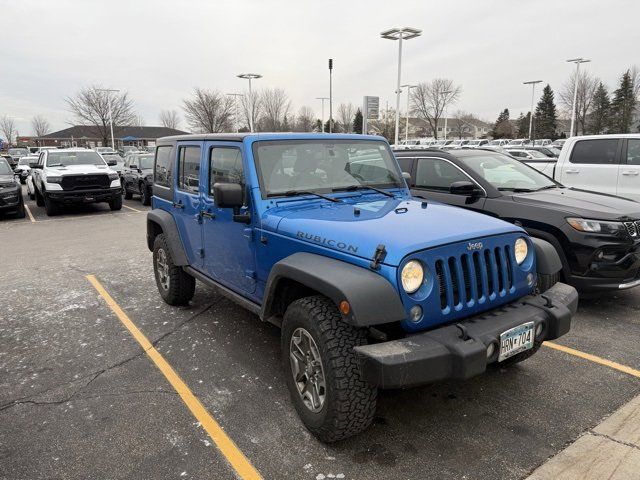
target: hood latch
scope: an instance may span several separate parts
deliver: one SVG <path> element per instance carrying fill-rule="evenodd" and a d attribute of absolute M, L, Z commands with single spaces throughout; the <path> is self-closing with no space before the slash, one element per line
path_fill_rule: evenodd
<path fill-rule="evenodd" d="M 370 264 L 370 268 L 377 271 L 380 267 L 380 265 L 384 260 L 387 254 L 385 246 L 386 245 L 380 244 L 376 247 L 372 262 Z"/>

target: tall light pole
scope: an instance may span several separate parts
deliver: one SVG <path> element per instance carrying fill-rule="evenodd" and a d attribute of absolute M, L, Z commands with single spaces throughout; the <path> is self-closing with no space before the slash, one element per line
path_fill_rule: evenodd
<path fill-rule="evenodd" d="M 321 109 L 322 115 L 321 119 L 322 127 L 322 133 L 326 132 L 325 131 L 324 122 L 324 104 L 325 100 L 329 100 L 329 97 L 316 97 L 317 100 L 321 100 L 322 105 Z M 329 122 L 330 124 L 332 123 L 330 122 Z"/>
<path fill-rule="evenodd" d="M 112 145 L 112 149 L 115 150 L 114 133 L 113 127 L 112 108 L 112 98 L 111 93 L 116 93 L 120 91 L 116 89 L 97 89 L 97 91 L 103 92 L 107 93 L 109 105 L 109 113 L 110 129 Z"/>
<path fill-rule="evenodd" d="M 329 133 L 332 133 L 332 81 L 333 59 L 329 59 L 328 63 L 329 69 Z"/>
<path fill-rule="evenodd" d="M 575 58 L 566 60 L 567 62 L 576 64 L 576 74 L 574 82 L 574 91 L 572 109 L 572 113 L 570 133 L 569 137 L 573 136 L 575 121 L 576 112 L 577 92 L 579 80 L 579 67 L 581 63 L 587 63 L 592 60 L 581 58 Z"/>
<path fill-rule="evenodd" d="M 251 80 L 256 79 L 262 78 L 262 75 L 258 74 L 250 73 L 241 74 L 237 75 L 238 78 L 247 79 L 249 83 L 249 98 L 250 104 L 249 121 L 250 131 L 254 133 L 253 117 L 254 111 L 254 100 L 252 94 L 252 85 Z"/>
<path fill-rule="evenodd" d="M 533 113 L 534 102 L 535 88 L 536 84 L 540 83 L 543 81 L 541 80 L 537 80 L 535 81 L 531 81 L 523 82 L 523 84 L 532 86 L 531 107 L 530 113 L 529 136 L 529 140 L 533 142 L 532 133 L 533 118 L 534 112 Z"/>
<path fill-rule="evenodd" d="M 407 105 L 406 118 L 405 139 L 405 145 L 408 141 L 409 121 L 409 115 L 410 97 L 410 93 L 411 89 L 417 87 L 417 85 L 413 85 L 405 84 L 406 85 L 401 85 L 401 88 L 407 88 Z"/>
<path fill-rule="evenodd" d="M 449 90 L 445 91 L 441 91 L 440 94 L 443 95 L 444 106 L 443 111 L 445 117 L 444 120 L 444 139 L 446 142 L 447 136 L 447 103 L 446 96 L 449 94 L 453 93 L 453 91 Z M 437 126 L 436 124 L 436 128 L 437 130 Z"/>
<path fill-rule="evenodd" d="M 395 124 L 395 144 L 398 145 L 399 133 L 399 113 L 400 105 L 401 83 L 401 71 L 402 49 L 402 41 L 411 39 L 421 35 L 421 30 L 409 27 L 405 27 L 401 28 L 395 28 L 384 31 L 380 34 L 381 38 L 398 41 L 398 71 L 397 78 Z"/>
<path fill-rule="evenodd" d="M 239 120 L 238 101 L 238 97 L 240 97 L 244 96 L 243 94 L 239 93 L 228 93 L 225 95 L 234 97 L 235 109 L 235 129 L 237 134 L 239 131 Z"/>

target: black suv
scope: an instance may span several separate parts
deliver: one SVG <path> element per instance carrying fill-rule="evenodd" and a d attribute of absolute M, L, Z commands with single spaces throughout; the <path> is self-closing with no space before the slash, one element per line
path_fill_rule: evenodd
<path fill-rule="evenodd" d="M 15 212 L 19 218 L 25 218 L 25 210 L 21 186 L 15 177 L 15 173 L 6 159 L 0 157 L 0 214 L 7 212 Z"/>
<path fill-rule="evenodd" d="M 122 178 L 123 190 L 125 199 L 131 199 L 133 194 L 140 195 L 140 199 L 143 205 L 150 205 L 151 201 L 153 181 L 153 176 L 154 154 L 148 153 L 131 153 L 127 155 L 122 172 Z"/>
<path fill-rule="evenodd" d="M 589 291 L 626 289 L 640 285 L 640 204 L 620 197 L 565 187 L 531 167 L 507 155 L 486 149 L 465 149 L 446 152 L 432 149 L 428 150 L 404 150 L 395 152 L 403 171 L 411 174 L 410 187 L 413 195 L 485 213 L 522 226 L 531 236 L 546 240 L 554 246 L 560 256 L 563 266 L 561 278 L 583 292 Z"/>

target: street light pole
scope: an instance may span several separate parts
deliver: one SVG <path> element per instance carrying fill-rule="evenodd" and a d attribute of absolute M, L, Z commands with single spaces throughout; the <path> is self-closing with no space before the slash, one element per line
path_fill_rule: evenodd
<path fill-rule="evenodd" d="M 239 120 L 238 101 L 238 97 L 240 97 L 244 95 L 240 93 L 228 93 L 225 95 L 234 97 L 235 109 L 235 129 L 237 134 L 239 131 Z"/>
<path fill-rule="evenodd" d="M 531 81 L 523 82 L 523 84 L 528 85 L 532 85 L 532 92 L 531 103 L 529 131 L 529 140 L 533 142 L 532 134 L 533 118 L 534 113 L 533 111 L 534 103 L 535 89 L 535 85 L 542 82 L 542 80 L 538 80 L 534 81 Z"/>
<path fill-rule="evenodd" d="M 247 79 L 249 83 L 249 99 L 250 103 L 249 122 L 250 130 L 253 134 L 254 130 L 253 117 L 254 111 L 253 113 L 254 107 L 254 100 L 252 94 L 252 86 L 251 79 L 257 79 L 262 78 L 263 75 L 250 73 L 242 74 L 237 75 L 238 78 Z"/>
<path fill-rule="evenodd" d="M 381 38 L 392 40 L 398 40 L 398 70 L 397 77 L 396 100 L 395 125 L 395 143 L 397 146 L 399 139 L 399 113 L 400 105 L 401 83 L 401 73 L 402 51 L 402 41 L 411 39 L 421 35 L 421 30 L 409 27 L 402 28 L 395 28 L 384 31 L 380 34 Z"/>
<path fill-rule="evenodd" d="M 97 91 L 106 92 L 108 96 L 109 122 L 110 120 L 110 130 L 112 145 L 112 149 L 115 150 L 114 133 L 113 127 L 112 108 L 112 98 L 111 93 L 116 93 L 120 91 L 116 89 L 97 89 Z"/>
<path fill-rule="evenodd" d="M 332 98 L 332 77 L 333 63 L 333 59 L 329 59 L 329 64 L 328 62 L 329 68 L 329 133 L 332 133 Z"/>
<path fill-rule="evenodd" d="M 325 100 L 329 100 L 329 97 L 316 97 L 316 99 L 321 100 L 322 107 L 321 108 L 322 115 L 321 119 L 322 129 L 322 133 L 325 133 L 324 120 L 324 104 Z M 332 123 L 330 122 L 329 122 L 330 124 Z"/>
<path fill-rule="evenodd" d="M 574 130 L 576 112 L 577 92 L 579 80 L 579 67 L 581 63 L 587 63 L 592 60 L 581 58 L 575 58 L 566 60 L 567 62 L 576 64 L 576 75 L 574 81 L 574 92 L 573 97 L 572 112 L 570 132 L 570 137 L 573 136 Z"/>
<path fill-rule="evenodd" d="M 405 139 L 405 145 L 408 141 L 409 121 L 409 115 L 410 97 L 410 93 L 411 89 L 416 87 L 418 85 L 412 85 L 406 84 L 401 86 L 401 88 L 407 88 L 407 105 L 406 118 Z"/>

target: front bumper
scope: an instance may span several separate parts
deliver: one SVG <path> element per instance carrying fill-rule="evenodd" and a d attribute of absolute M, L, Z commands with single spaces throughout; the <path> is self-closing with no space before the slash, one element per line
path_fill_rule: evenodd
<path fill-rule="evenodd" d="M 0 211 L 10 211 L 15 210 L 20 207 L 21 199 L 21 191 L 18 187 L 14 190 L 6 189 L 0 189 Z"/>
<path fill-rule="evenodd" d="M 47 195 L 50 199 L 58 203 L 67 204 L 89 203 L 98 202 L 106 202 L 114 200 L 120 195 L 122 194 L 122 187 L 116 187 L 105 189 L 79 190 L 68 191 L 56 190 L 48 190 Z"/>
<path fill-rule="evenodd" d="M 536 337 L 536 341 L 556 339 L 570 330 L 571 318 L 578 308 L 578 294 L 574 288 L 562 283 L 558 283 L 540 295 L 531 295 L 498 309 L 452 324 L 392 341 L 355 347 L 360 369 L 365 380 L 381 388 L 394 388 L 414 386 L 447 379 L 466 379 L 484 372 L 488 364 L 497 362 L 500 334 L 523 323 L 534 322 L 534 330 L 541 323 L 543 327 L 540 336 Z M 487 347 L 493 342 L 496 350 L 491 357 L 487 359 Z"/>

